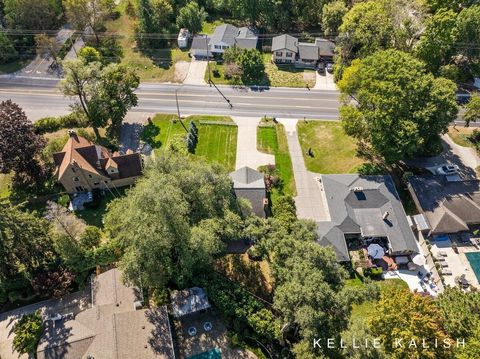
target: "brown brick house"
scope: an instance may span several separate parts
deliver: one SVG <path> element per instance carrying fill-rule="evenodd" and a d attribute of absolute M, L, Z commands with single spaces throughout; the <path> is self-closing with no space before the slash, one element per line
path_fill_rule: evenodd
<path fill-rule="evenodd" d="M 142 175 L 142 159 L 140 155 L 129 150 L 123 156 L 117 152 L 112 153 L 103 146 L 97 145 L 86 139 L 78 135 L 73 131 L 69 131 L 70 138 L 65 145 L 62 151 L 53 154 L 54 161 L 56 168 L 55 174 L 58 182 L 62 184 L 65 189 L 68 193 L 75 193 L 79 192 L 90 191 L 96 188 L 103 189 L 127 186 L 133 184 L 138 177 Z"/>

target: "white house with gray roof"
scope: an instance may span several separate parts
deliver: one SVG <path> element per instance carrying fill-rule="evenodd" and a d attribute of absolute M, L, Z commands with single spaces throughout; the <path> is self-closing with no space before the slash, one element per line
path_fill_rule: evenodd
<path fill-rule="evenodd" d="M 330 221 L 317 222 L 320 245 L 330 246 L 334 249 L 338 261 L 350 261 L 348 241 L 353 239 L 372 240 L 382 240 L 390 256 L 411 255 L 419 253 L 417 242 L 409 223 L 391 176 L 366 176 L 355 174 L 336 174 L 334 175 L 322 175 L 319 179 L 324 191 L 330 217 Z"/>
<path fill-rule="evenodd" d="M 287 34 L 283 34 L 272 38 L 272 61 L 279 64 L 293 64 L 297 67 L 315 68 L 319 61 L 331 62 L 333 59 L 335 44 L 327 39 L 317 38 L 314 43 L 303 42 L 299 42 L 297 38 Z"/>
<path fill-rule="evenodd" d="M 258 37 L 254 29 L 247 27 L 243 27 L 239 28 L 230 24 L 223 24 L 216 27 L 214 33 L 210 36 L 196 36 L 193 40 L 190 52 L 192 56 L 199 57 L 212 57 L 216 55 L 220 55 L 224 53 L 226 49 L 230 48 L 235 46 L 242 49 L 253 49 L 257 47 Z"/>

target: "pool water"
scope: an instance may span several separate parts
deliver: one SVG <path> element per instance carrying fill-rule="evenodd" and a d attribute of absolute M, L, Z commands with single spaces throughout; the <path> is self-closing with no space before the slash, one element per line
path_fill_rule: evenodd
<path fill-rule="evenodd" d="M 204 352 L 200 354 L 194 355 L 187 358 L 188 359 L 221 359 L 221 350 L 218 348 L 214 348 L 214 349 Z"/>
<path fill-rule="evenodd" d="M 480 284 L 480 252 L 467 252 L 465 254 Z"/>

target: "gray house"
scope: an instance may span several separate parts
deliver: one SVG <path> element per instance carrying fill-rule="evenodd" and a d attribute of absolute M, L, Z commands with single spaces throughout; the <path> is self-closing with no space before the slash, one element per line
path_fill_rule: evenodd
<path fill-rule="evenodd" d="M 192 56 L 199 57 L 212 57 L 215 55 L 220 55 L 224 53 L 226 49 L 236 46 L 242 49 L 252 49 L 256 48 L 258 40 L 258 36 L 252 28 L 244 27 L 239 28 L 229 24 L 221 24 L 223 25 L 217 26 L 213 34 L 207 37 L 199 35 L 193 38 L 190 52 Z"/>
<path fill-rule="evenodd" d="M 293 64 L 297 67 L 311 68 L 315 68 L 319 61 L 332 62 L 334 54 L 335 44 L 329 40 L 321 38 L 316 38 L 314 43 L 299 42 L 297 38 L 287 34 L 283 34 L 272 38 L 272 61 L 279 64 Z"/>
<path fill-rule="evenodd" d="M 445 176 L 413 176 L 409 178 L 409 190 L 418 210 L 426 217 L 428 224 L 429 235 L 448 234 L 469 231 L 471 226 L 480 224 L 480 181 L 476 180 L 458 181 L 451 182 L 446 180 Z"/>
<path fill-rule="evenodd" d="M 349 261 L 348 241 L 358 239 L 366 241 L 381 241 L 387 249 L 390 256 L 411 255 L 419 252 L 418 245 L 409 223 L 392 179 L 390 176 L 365 176 L 354 174 L 340 174 L 336 175 L 323 175 L 319 178 L 325 194 L 326 203 L 330 216 L 330 221 L 316 222 L 321 245 L 333 247 L 338 261 Z"/>
<path fill-rule="evenodd" d="M 229 174 L 233 182 L 233 188 L 236 196 L 247 199 L 251 203 L 253 211 L 255 214 L 261 217 L 265 217 L 265 207 L 267 203 L 266 196 L 266 188 L 263 174 L 249 167 L 243 167 Z"/>

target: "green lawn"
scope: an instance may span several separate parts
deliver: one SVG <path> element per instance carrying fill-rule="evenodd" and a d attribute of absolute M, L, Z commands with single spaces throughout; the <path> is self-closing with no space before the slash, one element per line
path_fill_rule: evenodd
<path fill-rule="evenodd" d="M 356 155 L 356 144 L 354 139 L 346 135 L 340 123 L 336 121 L 299 121 L 297 126 L 299 139 L 307 168 L 311 171 L 324 174 L 345 173 L 354 173 L 356 170 L 364 161 Z M 313 157 L 307 155 L 309 148 L 313 150 Z"/>
<path fill-rule="evenodd" d="M 122 63 L 129 67 L 135 68 L 142 81 L 180 82 L 184 78 L 175 78 L 175 63 L 179 61 L 190 61 L 188 54 L 188 50 L 181 50 L 177 48 L 153 49 L 147 52 L 140 51 L 136 46 L 134 28 L 134 20 L 124 13 L 124 6 L 120 5 L 119 8 L 122 14 L 117 20 L 107 22 L 107 31 L 112 32 L 120 36 L 119 43 L 123 50 L 123 54 Z"/>
<path fill-rule="evenodd" d="M 75 212 L 78 217 L 83 219 L 88 225 L 97 226 L 95 227 L 103 228 L 103 217 L 107 211 L 107 207 L 110 202 L 117 197 L 123 196 L 125 193 L 125 188 L 119 188 L 118 193 L 114 190 L 115 198 L 111 193 L 107 192 L 104 198 L 103 196 L 100 204 L 98 208 L 92 209 L 85 209 L 81 211 Z"/>
<path fill-rule="evenodd" d="M 202 24 L 202 28 L 201 33 L 209 35 L 213 33 L 216 27 L 223 24 L 224 22 L 220 20 L 215 20 L 213 21 L 204 21 Z"/>
<path fill-rule="evenodd" d="M 461 146 L 475 148 L 474 144 L 473 144 L 468 138 L 472 133 L 475 128 L 467 127 L 462 127 L 458 126 L 454 128 L 451 126 L 448 130 L 448 134 L 455 143 Z"/>
<path fill-rule="evenodd" d="M 195 121 L 199 131 L 198 138 L 199 138 L 195 153 L 195 156 L 203 157 L 209 162 L 215 162 L 220 163 L 226 167 L 229 171 L 235 168 L 237 137 L 237 127 L 227 124 L 221 122 L 234 123 L 229 117 L 223 116 L 202 116 L 196 115 L 185 118 L 183 122 L 188 129 L 190 121 Z M 179 121 L 173 122 L 178 117 L 174 115 L 158 114 L 152 120 L 154 126 L 147 126 L 142 137 L 160 151 L 167 146 L 173 135 L 186 133 Z M 213 121 L 219 123 L 209 124 L 201 124 L 200 121 Z"/>
<path fill-rule="evenodd" d="M 271 53 L 264 53 L 263 57 L 265 68 L 265 75 L 264 79 L 251 84 L 244 84 L 247 85 L 262 85 L 276 87 L 307 87 L 305 86 L 313 87 L 315 84 L 315 74 L 314 70 L 306 69 L 298 69 L 291 65 L 284 65 L 278 66 L 271 62 Z M 212 80 L 217 84 L 226 84 L 235 85 L 235 83 L 224 77 L 224 64 L 219 64 L 213 61 L 209 63 Z M 205 81 L 208 81 L 208 68 L 205 74 Z"/>
<path fill-rule="evenodd" d="M 284 126 L 280 124 L 273 125 L 267 127 L 263 126 L 259 126 L 257 130 L 257 146 L 258 150 L 267 153 L 275 155 L 275 164 L 283 184 L 281 192 L 286 195 L 290 195 L 294 196 L 296 192 L 295 184 L 291 160 L 289 152 Z"/>

